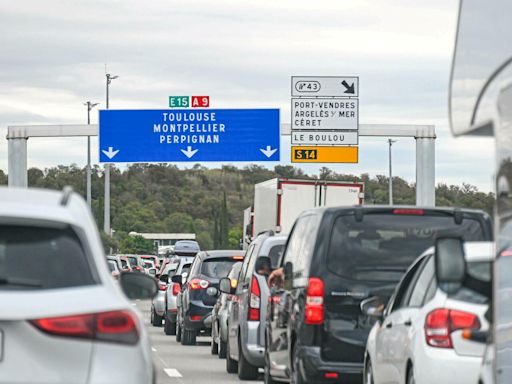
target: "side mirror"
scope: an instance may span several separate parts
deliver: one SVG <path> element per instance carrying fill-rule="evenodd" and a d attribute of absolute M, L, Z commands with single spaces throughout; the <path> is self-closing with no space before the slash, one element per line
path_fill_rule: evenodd
<path fill-rule="evenodd" d="M 171 281 L 174 283 L 176 283 L 182 285 L 183 279 L 182 275 L 175 275 L 171 277 Z"/>
<path fill-rule="evenodd" d="M 436 278 L 440 288 L 447 294 L 454 294 L 460 289 L 464 280 L 466 273 L 466 264 L 462 239 L 458 238 L 440 238 L 436 240 L 435 247 L 435 260 Z"/>
<path fill-rule="evenodd" d="M 267 256 L 261 256 L 257 258 L 255 265 L 255 272 L 261 275 L 267 276 L 272 272 L 271 259 Z"/>
<path fill-rule="evenodd" d="M 121 287 L 129 299 L 150 299 L 154 297 L 158 292 L 158 288 L 157 283 L 153 277 L 144 274 L 136 273 L 126 273 L 122 272 L 119 279 Z"/>
<path fill-rule="evenodd" d="M 360 304 L 360 308 L 362 313 L 370 317 L 374 317 L 382 319 L 385 307 L 385 303 L 383 302 L 382 298 L 375 296 L 363 300 Z"/>
<path fill-rule="evenodd" d="M 224 278 L 222 278 L 219 283 L 219 288 L 220 292 L 228 294 L 232 294 L 234 289 L 232 288 L 231 283 L 231 279 L 230 279 L 226 277 Z"/>
<path fill-rule="evenodd" d="M 161 281 L 167 283 L 168 283 L 169 277 L 167 274 L 164 274 L 159 277 L 159 281 Z"/>

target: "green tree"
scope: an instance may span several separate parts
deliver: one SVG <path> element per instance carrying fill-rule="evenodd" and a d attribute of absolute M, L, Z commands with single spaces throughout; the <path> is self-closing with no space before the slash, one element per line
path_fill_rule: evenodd
<path fill-rule="evenodd" d="M 151 240 L 144 239 L 142 236 L 132 236 L 128 235 L 121 240 L 119 245 L 121 253 L 136 254 L 153 254 L 155 250 L 154 251 L 154 246 Z"/>

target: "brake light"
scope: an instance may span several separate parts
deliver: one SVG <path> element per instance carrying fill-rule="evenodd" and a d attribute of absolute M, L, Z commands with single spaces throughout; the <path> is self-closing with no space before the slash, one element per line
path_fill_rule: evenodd
<path fill-rule="evenodd" d="M 393 214 L 406 215 L 424 215 L 424 210 L 422 209 L 394 209 L 393 212 Z"/>
<path fill-rule="evenodd" d="M 430 312 L 427 316 L 424 329 L 427 344 L 433 347 L 442 348 L 453 348 L 451 333 L 457 330 L 464 329 L 479 329 L 481 325 L 477 316 L 467 312 L 445 309 L 437 309 Z"/>
<path fill-rule="evenodd" d="M 198 321 L 202 319 L 202 316 L 200 315 L 191 315 L 190 318 L 192 321 Z"/>
<path fill-rule="evenodd" d="M 173 284 L 172 288 L 172 292 L 171 290 L 173 296 L 177 296 L 180 292 L 181 290 L 181 286 L 178 284 Z"/>
<path fill-rule="evenodd" d="M 205 289 L 208 288 L 210 283 L 208 281 L 201 279 L 197 278 L 193 278 L 188 284 L 190 289 L 193 290 Z"/>
<path fill-rule="evenodd" d="M 40 330 L 48 334 L 58 336 L 80 338 L 127 344 L 137 344 L 139 337 L 139 333 L 137 327 L 137 322 L 135 316 L 130 312 L 121 310 L 101 313 L 39 319 L 30 321 L 30 323 Z"/>
<path fill-rule="evenodd" d="M 165 291 L 167 287 L 167 284 L 164 282 L 160 281 L 159 280 L 158 285 L 160 291 Z"/>
<path fill-rule="evenodd" d="M 232 259 L 233 260 L 243 261 L 244 260 L 244 256 L 233 256 Z"/>
<path fill-rule="evenodd" d="M 335 372 L 328 372 L 324 374 L 324 377 L 327 379 L 337 379 L 339 378 L 339 374 Z"/>
<path fill-rule="evenodd" d="M 259 283 L 256 277 L 253 274 L 251 284 L 249 305 L 248 318 L 249 321 L 260 321 L 260 301 L 261 293 Z"/>
<path fill-rule="evenodd" d="M 313 277 L 309 279 L 306 298 L 305 313 L 305 324 L 314 325 L 318 325 L 324 323 L 324 295 L 325 289 L 323 279 Z"/>

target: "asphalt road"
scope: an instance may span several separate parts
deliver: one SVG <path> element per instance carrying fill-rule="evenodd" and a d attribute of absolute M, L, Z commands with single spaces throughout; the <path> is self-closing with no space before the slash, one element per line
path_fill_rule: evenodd
<path fill-rule="evenodd" d="M 221 360 L 216 356 L 211 355 L 210 350 L 210 337 L 198 337 L 198 342 L 196 346 L 183 346 L 175 341 L 175 336 L 166 336 L 163 331 L 163 327 L 155 327 L 150 324 L 150 301 L 139 301 L 136 303 L 138 310 L 144 315 L 144 324 L 148 328 L 153 349 L 153 359 L 157 373 L 157 384 L 167 384 L 184 383 L 191 384 L 232 383 L 262 383 L 262 381 L 239 381 L 237 374 L 227 374 L 225 367 L 225 360 Z"/>

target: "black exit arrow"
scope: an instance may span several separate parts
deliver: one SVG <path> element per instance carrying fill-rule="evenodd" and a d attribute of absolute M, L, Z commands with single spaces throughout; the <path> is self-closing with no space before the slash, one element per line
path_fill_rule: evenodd
<path fill-rule="evenodd" d="M 353 82 L 350 86 L 344 79 L 341 84 L 347 89 L 343 92 L 346 94 L 355 94 L 354 84 Z"/>

